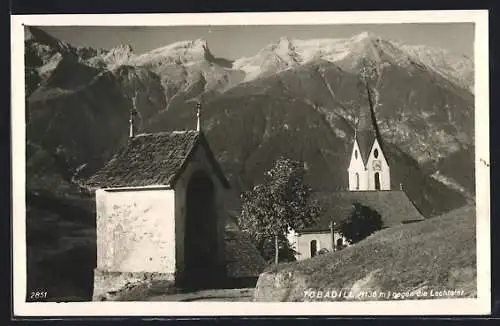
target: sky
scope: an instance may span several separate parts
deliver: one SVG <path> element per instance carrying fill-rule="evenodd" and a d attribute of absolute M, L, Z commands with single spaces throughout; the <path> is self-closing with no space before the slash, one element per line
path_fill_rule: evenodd
<path fill-rule="evenodd" d="M 129 27 L 119 26 L 46 26 L 40 27 L 53 36 L 77 46 L 88 46 L 108 49 L 123 44 L 130 44 L 137 55 L 178 41 L 191 40 L 201 38 L 206 40 L 211 51 L 214 56 L 232 59 L 255 55 L 260 49 L 284 36 L 294 39 L 337 38 L 343 38 L 350 37 L 365 31 L 371 32 L 385 39 L 398 41 L 413 45 L 426 45 L 446 49 L 458 54 L 464 54 L 473 59 L 474 23 L 408 23 L 406 24 L 360 24 L 338 25 L 275 25 L 271 26 L 259 25 L 250 25 L 230 26 L 226 25 L 212 26 L 133 26 Z"/>

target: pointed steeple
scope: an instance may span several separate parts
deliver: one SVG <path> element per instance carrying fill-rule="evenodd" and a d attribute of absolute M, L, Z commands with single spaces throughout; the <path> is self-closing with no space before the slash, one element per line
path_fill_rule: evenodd
<path fill-rule="evenodd" d="M 359 111 L 357 125 L 355 131 L 355 138 L 358 143 L 360 153 L 364 163 L 366 164 L 369 154 L 375 140 L 376 138 L 380 145 L 381 143 L 380 136 L 378 128 L 376 121 L 375 114 L 372 107 L 371 96 L 368 95 L 369 101 L 368 105 L 364 105 L 360 106 Z"/>
<path fill-rule="evenodd" d="M 129 116 L 129 138 L 133 138 L 135 136 L 134 133 L 134 119 L 133 110 L 131 110 Z"/>
<path fill-rule="evenodd" d="M 138 123 L 137 119 L 138 115 L 137 106 L 136 107 L 137 92 L 132 99 L 133 104 L 131 109 L 129 113 L 129 138 L 134 138 L 136 135 L 138 128 Z"/>
<path fill-rule="evenodd" d="M 198 102 L 196 108 L 197 112 L 196 113 L 197 125 L 196 129 L 199 133 L 201 130 L 201 120 L 200 122 L 201 116 L 201 104 L 202 103 Z"/>

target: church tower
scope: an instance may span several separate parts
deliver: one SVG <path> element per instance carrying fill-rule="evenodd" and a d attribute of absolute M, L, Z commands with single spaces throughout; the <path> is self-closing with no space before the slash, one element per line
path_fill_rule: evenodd
<path fill-rule="evenodd" d="M 370 106 L 361 106 L 359 114 L 352 149 L 349 167 L 348 166 L 349 180 L 349 191 L 391 190 L 390 169 L 385 154 L 382 149 L 382 144 L 375 118 L 375 114 Z"/>

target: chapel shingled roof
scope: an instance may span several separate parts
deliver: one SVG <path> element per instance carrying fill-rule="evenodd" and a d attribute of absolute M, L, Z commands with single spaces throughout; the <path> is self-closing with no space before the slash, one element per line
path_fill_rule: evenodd
<path fill-rule="evenodd" d="M 320 216 L 318 223 L 310 227 L 297 231 L 302 232 L 321 232 L 330 230 L 330 225 L 331 221 L 338 223 L 346 218 L 351 214 L 354 202 L 358 202 L 375 210 L 381 215 L 384 227 L 390 227 L 399 224 L 422 220 L 424 217 L 403 190 L 380 190 L 378 191 L 355 191 L 333 192 L 318 192 L 313 194 L 312 198 L 317 200 L 319 204 L 324 210 Z"/>
<path fill-rule="evenodd" d="M 207 156 L 213 167 L 215 172 L 225 187 L 229 187 L 229 183 L 225 177 L 220 166 L 214 156 L 203 133 L 192 130 L 180 131 L 141 134 L 129 139 L 128 144 L 117 152 L 107 164 L 87 181 L 87 187 L 95 188 L 138 187 L 143 186 L 162 185 L 173 186 L 184 169 L 192 154 L 197 146 L 204 146 Z"/>

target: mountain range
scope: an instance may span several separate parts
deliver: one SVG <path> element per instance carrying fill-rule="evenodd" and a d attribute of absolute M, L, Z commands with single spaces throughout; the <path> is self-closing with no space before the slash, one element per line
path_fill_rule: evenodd
<path fill-rule="evenodd" d="M 473 156 L 474 152 L 474 126 L 473 61 L 468 57 L 425 46 L 405 45 L 365 32 L 346 39 L 325 39 L 297 40 L 284 37 L 264 47 L 255 55 L 234 60 L 219 58 L 212 54 L 206 41 L 201 39 L 173 43 L 143 54 L 135 54 L 131 46 L 125 45 L 108 50 L 74 46 L 55 38 L 35 27 L 25 27 L 28 188 L 50 187 L 56 189 L 75 180 L 83 180 L 104 164 L 119 147 L 125 144 L 128 134 L 128 112 L 134 105 L 139 113 L 142 131 L 147 132 L 193 128 L 195 101 L 203 102 L 203 127 L 236 192 L 247 189 L 261 180 L 263 173 L 280 154 L 304 160 L 308 166 L 311 185 L 320 191 L 345 189 L 347 184 L 346 161 L 351 144 L 357 111 L 365 102 L 357 84 L 361 59 L 368 58 L 376 63 L 377 71 L 376 102 L 375 108 L 377 119 L 384 141 L 389 149 L 395 187 L 402 183 L 409 194 L 428 216 L 454 208 L 463 199 L 472 200 L 474 192 Z"/>

